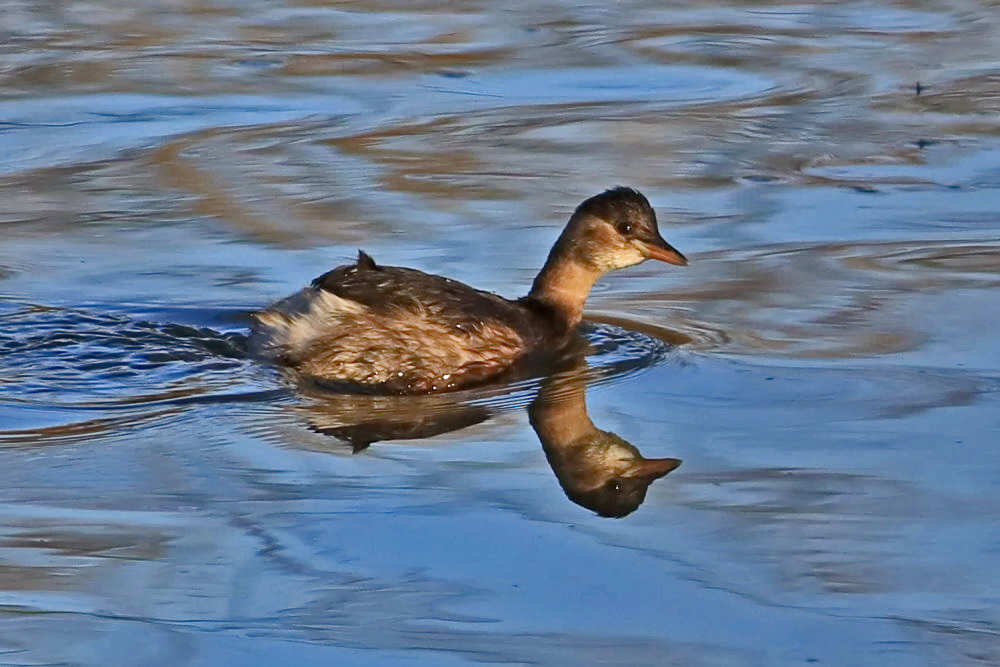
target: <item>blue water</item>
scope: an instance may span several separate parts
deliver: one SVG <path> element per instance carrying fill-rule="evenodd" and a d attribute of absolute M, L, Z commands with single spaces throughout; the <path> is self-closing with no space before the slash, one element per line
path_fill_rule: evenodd
<path fill-rule="evenodd" d="M 149 665 L 283 664 L 988 665 L 1000 662 L 998 578 L 1000 348 L 993 329 L 1000 303 L 998 19 L 987 6 L 965 1 L 943 5 L 875 1 L 826 5 L 429 3 L 415 9 L 366 2 L 342 8 L 292 3 L 151 8 L 113 5 L 12 6 L 3 18 L 6 65 L 0 72 L 0 628 L 0 664 Z M 648 263 L 604 277 L 588 301 L 590 353 L 566 373 L 435 398 L 360 399 L 312 393 L 245 356 L 246 317 L 365 248 L 381 263 L 414 266 L 513 297 L 525 292 L 569 213 L 580 200 L 618 182 L 640 188 L 656 206 L 663 235 L 692 260 L 686 269 Z M 632 444 L 627 456 L 682 459 L 624 518 L 604 518 L 566 493 L 535 428 L 547 405 L 564 425 L 587 425 Z M 368 447 L 344 440 L 375 423 L 382 429 Z"/>

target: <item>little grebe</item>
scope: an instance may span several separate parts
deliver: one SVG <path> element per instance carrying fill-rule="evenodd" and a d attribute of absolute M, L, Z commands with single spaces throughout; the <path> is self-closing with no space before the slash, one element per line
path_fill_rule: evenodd
<path fill-rule="evenodd" d="M 359 390 L 395 393 L 419 393 L 457 389 L 496 378 L 527 359 L 560 351 L 572 340 L 590 290 L 601 274 L 653 259 L 684 266 L 688 260 L 660 236 L 654 210 L 644 196 L 633 188 L 617 187 L 585 200 L 573 213 L 526 297 L 512 301 L 447 278 L 407 268 L 380 266 L 362 251 L 355 264 L 338 267 L 316 278 L 311 285 L 255 314 L 249 345 L 258 356 L 293 368 L 302 378 Z"/>

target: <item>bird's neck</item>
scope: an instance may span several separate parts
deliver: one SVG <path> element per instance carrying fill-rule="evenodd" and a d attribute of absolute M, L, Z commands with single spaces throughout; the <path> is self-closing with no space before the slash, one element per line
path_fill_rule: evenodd
<path fill-rule="evenodd" d="M 540 304 L 553 313 L 568 329 L 576 327 L 581 321 L 585 302 L 593 285 L 600 276 L 601 272 L 578 262 L 569 257 L 557 246 L 553 251 L 535 279 L 527 298 Z"/>
<path fill-rule="evenodd" d="M 598 431 L 588 414 L 585 395 L 587 377 L 585 372 L 578 370 L 569 375 L 562 374 L 550 377 L 543 385 L 529 409 L 529 421 L 535 430 L 547 453 L 551 450 L 555 451 L 566 450 L 591 442 Z M 586 369 L 581 359 L 579 368 Z"/>

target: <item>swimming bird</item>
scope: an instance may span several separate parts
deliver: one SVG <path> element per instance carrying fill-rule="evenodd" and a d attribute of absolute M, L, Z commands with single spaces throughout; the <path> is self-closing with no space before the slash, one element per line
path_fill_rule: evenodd
<path fill-rule="evenodd" d="M 573 341 L 591 288 L 602 274 L 653 259 L 684 266 L 688 259 L 660 236 L 654 209 L 638 190 L 617 186 L 583 201 L 574 211 L 526 296 L 513 301 L 444 277 L 409 268 L 382 266 L 361 250 L 356 262 L 324 273 L 300 291 L 252 315 L 250 350 L 259 358 L 287 367 L 301 378 L 343 390 L 402 394 L 450 391 L 494 380 L 536 361 L 555 357 Z"/>

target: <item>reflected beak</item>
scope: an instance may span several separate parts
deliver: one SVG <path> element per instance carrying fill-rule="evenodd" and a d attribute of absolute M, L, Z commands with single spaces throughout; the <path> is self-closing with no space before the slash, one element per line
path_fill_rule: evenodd
<path fill-rule="evenodd" d="M 655 243 L 651 243 L 644 241 L 639 241 L 642 249 L 648 258 L 659 260 L 668 263 L 680 266 L 686 266 L 688 262 L 687 258 L 680 252 L 662 239 L 657 239 Z"/>
<path fill-rule="evenodd" d="M 644 459 L 628 470 L 624 477 L 631 478 L 645 478 L 656 479 L 664 476 L 681 465 L 682 460 L 674 458 L 661 458 L 659 459 Z"/>

